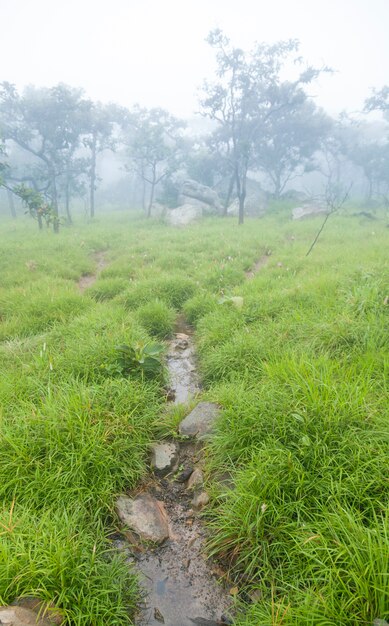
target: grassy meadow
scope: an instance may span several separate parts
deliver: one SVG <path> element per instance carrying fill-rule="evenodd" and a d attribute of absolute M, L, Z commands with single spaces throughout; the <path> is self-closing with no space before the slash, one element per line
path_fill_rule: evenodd
<path fill-rule="evenodd" d="M 117 346 L 165 340 L 172 333 L 176 316 L 183 313 L 194 328 L 204 397 L 220 404 L 223 410 L 214 436 L 207 444 L 208 487 L 212 498 L 204 518 L 210 529 L 209 553 L 221 561 L 244 598 L 255 598 L 235 624 L 239 626 L 357 626 L 389 618 L 388 573 L 388 359 L 389 231 L 383 218 L 373 221 L 348 214 L 332 217 L 310 257 L 304 256 L 319 226 L 321 218 L 292 223 L 287 212 L 281 211 L 238 228 L 234 220 L 211 218 L 182 230 L 124 214 L 98 217 L 93 224 L 79 223 L 58 233 L 38 232 L 34 223 L 26 219 L 0 223 L 0 605 L 22 595 L 36 595 L 59 606 L 68 624 L 94 626 L 130 624 L 137 597 L 136 577 L 109 543 L 109 534 L 115 529 L 114 496 L 135 487 L 147 471 L 148 445 L 159 436 L 171 436 L 181 411 L 166 411 L 165 375 L 149 378 L 136 369 L 124 377 L 117 368 Z M 96 282 L 82 293 L 77 285 L 81 276 L 94 272 L 97 253 L 104 253 L 105 265 Z M 249 280 L 245 273 L 267 252 L 269 261 Z M 243 306 L 235 306 L 234 297 L 243 298 Z M 229 476 L 228 483 L 218 480 L 221 474 Z"/>

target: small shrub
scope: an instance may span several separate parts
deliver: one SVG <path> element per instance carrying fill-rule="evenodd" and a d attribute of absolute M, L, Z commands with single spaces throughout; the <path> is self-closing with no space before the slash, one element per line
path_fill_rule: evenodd
<path fill-rule="evenodd" d="M 152 377 L 157 375 L 162 372 L 163 364 L 161 358 L 164 348 L 161 344 L 139 342 L 130 346 L 125 344 L 115 347 L 118 354 L 117 367 L 120 373 L 125 376 L 129 376 L 132 371 L 139 370 L 143 375 Z"/>
<path fill-rule="evenodd" d="M 124 279 L 120 278 L 105 278 L 105 279 L 97 281 L 94 285 L 87 290 L 87 293 L 96 300 L 99 301 L 109 300 L 113 298 L 126 289 L 128 285 L 128 281 Z"/>
<path fill-rule="evenodd" d="M 166 304 L 162 301 L 158 299 L 144 305 L 138 309 L 138 318 L 141 325 L 153 336 L 163 339 L 171 335 L 174 326 L 175 312 Z"/>
<path fill-rule="evenodd" d="M 207 314 L 215 310 L 217 305 L 216 298 L 212 295 L 206 292 L 200 293 L 194 296 L 189 300 L 185 302 L 183 309 L 187 319 L 190 324 L 196 325 L 197 321 L 203 317 Z"/>

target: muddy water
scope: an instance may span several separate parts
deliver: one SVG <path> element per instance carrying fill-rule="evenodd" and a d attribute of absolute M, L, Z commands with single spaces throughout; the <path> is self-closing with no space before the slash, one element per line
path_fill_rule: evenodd
<path fill-rule="evenodd" d="M 214 625 L 232 623 L 225 617 L 229 612 L 231 598 L 225 588 L 218 582 L 220 574 L 204 556 L 204 548 L 206 533 L 198 514 L 192 508 L 193 492 L 187 488 L 187 483 L 176 480 L 177 475 L 171 475 L 164 478 L 155 480 L 147 485 L 147 491 L 163 502 L 169 521 L 170 537 L 162 546 L 142 552 L 133 551 L 130 559 L 138 571 L 143 594 L 143 600 L 135 620 L 136 626 L 173 626 Z M 177 404 L 186 402 L 199 391 L 199 380 L 196 372 L 194 347 L 190 329 L 181 322 L 173 339 L 170 343 L 167 364 L 170 374 L 170 383 Z M 180 446 L 179 472 L 202 467 L 202 455 L 201 444 L 194 442 L 183 442 Z"/>

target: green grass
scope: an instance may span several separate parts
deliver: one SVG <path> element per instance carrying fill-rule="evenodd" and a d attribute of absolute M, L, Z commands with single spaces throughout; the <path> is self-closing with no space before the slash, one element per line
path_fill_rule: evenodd
<path fill-rule="evenodd" d="M 147 471 L 149 443 L 159 436 L 171 436 L 184 413 L 181 408 L 165 406 L 163 379 L 146 380 L 135 370 L 128 379 L 118 375 L 116 345 L 168 338 L 181 311 L 194 327 L 205 397 L 223 406 L 214 437 L 206 445 L 212 500 L 205 517 L 210 530 L 209 552 L 229 565 L 230 576 L 243 592 L 260 591 L 260 597 L 237 618 L 237 625 L 322 626 L 360 626 L 389 617 L 388 582 L 387 382 L 388 378 L 388 232 L 383 221 L 372 225 L 346 215 L 331 219 L 311 256 L 304 258 L 319 221 L 291 222 L 281 210 L 262 220 L 250 220 L 239 230 L 233 220 L 209 219 L 185 229 L 172 229 L 157 222 L 117 215 L 62 230 L 58 237 L 49 232 L 38 233 L 28 220 L 1 223 L 0 289 L 0 604 L 12 601 L 18 595 L 37 595 L 58 605 L 70 625 L 130 624 L 138 595 L 134 573 L 113 549 L 107 537 L 115 527 L 115 495 L 133 489 Z M 95 270 L 95 252 L 104 251 L 107 264 L 92 287 L 80 294 L 78 278 Z M 273 251 L 266 265 L 249 281 L 244 274 L 268 250 Z M 233 489 L 218 484 L 216 475 L 228 471 Z M 244 298 L 241 309 L 228 300 L 231 295 Z"/>

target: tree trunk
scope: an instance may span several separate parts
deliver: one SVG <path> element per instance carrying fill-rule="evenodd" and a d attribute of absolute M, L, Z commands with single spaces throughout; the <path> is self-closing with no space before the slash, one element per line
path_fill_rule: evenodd
<path fill-rule="evenodd" d="M 154 165 L 153 170 L 153 179 L 152 177 L 150 196 L 147 212 L 147 218 L 151 218 L 151 211 L 154 198 L 155 187 L 156 183 L 156 170 Z"/>
<path fill-rule="evenodd" d="M 142 177 L 142 209 L 145 213 L 146 211 L 146 182 Z"/>
<path fill-rule="evenodd" d="M 58 200 L 56 182 L 56 177 L 54 173 L 51 174 L 52 197 L 53 213 L 54 213 L 53 230 L 56 233 L 60 232 L 59 231 L 59 221 Z"/>
<path fill-rule="evenodd" d="M 223 209 L 223 213 L 222 214 L 223 216 L 227 216 L 228 209 L 233 191 L 235 182 L 235 178 L 233 174 L 230 178 L 229 185 L 226 198 Z"/>
<path fill-rule="evenodd" d="M 280 199 L 282 190 L 281 185 L 281 177 L 279 173 L 277 173 L 275 177 L 275 181 L 274 182 L 275 186 L 274 195 L 275 199 Z"/>
<path fill-rule="evenodd" d="M 15 206 L 13 194 L 10 189 L 7 189 L 7 193 L 10 211 L 12 216 L 12 218 L 16 219 L 17 216 Z"/>
<path fill-rule="evenodd" d="M 95 193 L 96 171 L 96 153 L 97 137 L 95 131 L 93 134 L 91 149 L 91 162 L 90 185 L 90 217 L 94 219 L 95 213 Z"/>
<path fill-rule="evenodd" d="M 66 179 L 65 194 L 65 207 L 68 225 L 72 225 L 72 219 L 70 211 L 70 182 L 68 174 Z"/>
<path fill-rule="evenodd" d="M 40 214 L 37 215 L 38 226 L 39 230 L 42 230 L 43 228 L 42 218 Z"/>
<path fill-rule="evenodd" d="M 246 194 L 246 188 L 247 168 L 245 168 L 243 172 L 239 172 L 239 165 L 237 162 L 235 165 L 235 179 L 238 199 L 239 201 L 239 213 L 238 224 L 240 225 L 244 223 L 244 209 Z"/>

